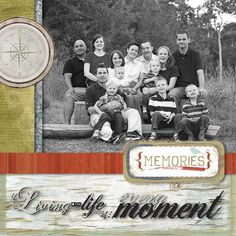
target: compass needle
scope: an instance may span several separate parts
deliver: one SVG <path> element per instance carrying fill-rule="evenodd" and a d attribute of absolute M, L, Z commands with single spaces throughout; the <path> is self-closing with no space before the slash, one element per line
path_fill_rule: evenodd
<path fill-rule="evenodd" d="M 33 64 L 22 54 L 21 53 L 21 57 L 22 57 L 31 65 Z"/>
<path fill-rule="evenodd" d="M 17 53 L 17 51 L 0 51 L 0 53 Z"/>
<path fill-rule="evenodd" d="M 21 45 L 22 47 L 21 42 L 21 28 L 18 29 L 19 41 L 19 50 L 21 53 Z"/>
<path fill-rule="evenodd" d="M 26 41 L 25 44 L 25 45 L 22 49 L 22 51 L 24 51 L 26 47 L 26 45 L 29 47 L 31 43 L 35 42 L 31 39 L 30 41 Z"/>
<path fill-rule="evenodd" d="M 20 55 L 21 54 L 17 53 L 18 61 L 18 70 L 20 74 L 20 68 L 21 70 L 20 65 L 21 67 Z"/>
<path fill-rule="evenodd" d="M 22 52 L 22 54 L 41 54 L 43 52 L 39 51 L 29 51 L 25 52 Z"/>
<path fill-rule="evenodd" d="M 12 47 L 14 47 L 18 52 L 19 48 L 18 48 L 8 40 L 5 41 L 9 42 L 9 45 L 10 43 Z"/>
<path fill-rule="evenodd" d="M 14 60 L 17 56 L 17 52 L 15 55 L 11 56 L 11 61 L 10 59 L 9 63 Z"/>

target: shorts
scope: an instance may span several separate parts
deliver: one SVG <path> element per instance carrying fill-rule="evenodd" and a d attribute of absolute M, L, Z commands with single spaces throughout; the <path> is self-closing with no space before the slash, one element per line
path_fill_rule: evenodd
<path fill-rule="evenodd" d="M 76 87 L 72 89 L 70 89 L 68 90 L 65 95 L 65 98 L 71 98 L 75 101 L 84 101 L 85 99 L 86 92 L 86 88 L 80 87 Z"/>

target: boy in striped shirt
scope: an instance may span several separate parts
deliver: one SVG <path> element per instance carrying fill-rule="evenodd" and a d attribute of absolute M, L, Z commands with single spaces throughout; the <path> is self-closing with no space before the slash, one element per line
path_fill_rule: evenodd
<path fill-rule="evenodd" d="M 199 141 L 201 141 L 205 140 L 205 134 L 208 127 L 209 118 L 208 115 L 208 110 L 206 104 L 202 101 L 198 101 L 199 90 L 197 86 L 192 84 L 191 84 L 186 87 L 185 92 L 186 90 L 186 95 L 189 99 L 189 102 L 183 105 L 182 116 L 183 118 L 179 121 L 177 125 L 176 132 L 174 135 L 174 140 L 176 136 L 177 137 L 178 137 L 178 133 L 182 131 L 188 135 L 188 139 L 189 141 L 193 141 L 196 135 Z"/>
<path fill-rule="evenodd" d="M 150 138 L 149 136 L 149 140 L 155 140 L 157 137 L 157 130 L 162 128 L 169 127 L 173 127 L 174 125 L 174 119 L 176 112 L 176 105 L 174 99 L 168 96 L 167 93 L 167 83 L 166 79 L 162 77 L 158 77 L 155 81 L 157 92 L 154 96 L 150 97 L 148 107 L 149 105 L 149 109 L 152 122 L 152 132 Z"/>

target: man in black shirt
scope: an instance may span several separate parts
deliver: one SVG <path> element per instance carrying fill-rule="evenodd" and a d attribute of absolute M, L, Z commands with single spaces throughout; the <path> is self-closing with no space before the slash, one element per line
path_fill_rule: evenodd
<path fill-rule="evenodd" d="M 64 104 L 63 109 L 64 117 L 64 121 L 67 125 L 71 123 L 71 117 L 73 113 L 74 107 L 74 102 L 77 101 L 85 101 L 86 86 L 84 74 L 84 59 L 86 52 L 86 46 L 84 41 L 82 40 L 76 40 L 73 47 L 74 53 L 75 56 L 67 61 L 66 62 L 64 66 L 63 73 L 66 84 L 68 88 L 68 91 L 66 92 Z"/>
<path fill-rule="evenodd" d="M 177 103 L 180 103 L 180 99 L 184 97 L 185 97 L 185 89 L 187 85 L 192 84 L 193 84 L 199 87 L 199 95 L 203 97 L 206 95 L 206 91 L 204 87 L 205 85 L 203 68 L 199 52 L 190 48 L 189 47 L 190 40 L 189 35 L 187 31 L 179 31 L 176 35 L 176 42 L 178 46 L 178 50 L 173 53 L 173 57 L 175 58 L 176 65 L 178 66 L 180 75 L 177 80 L 176 87 L 169 92 L 169 96 L 173 97 Z"/>
<path fill-rule="evenodd" d="M 95 103 L 97 102 L 100 97 L 104 95 L 106 91 L 105 88 L 106 84 L 108 80 L 108 71 L 104 64 L 98 64 L 97 68 L 96 69 L 95 75 L 97 79 L 97 83 L 90 85 L 87 90 L 85 99 L 86 101 L 86 106 L 88 110 L 88 112 L 90 116 L 90 122 L 93 127 L 98 121 L 100 116 L 99 116 L 94 108 Z M 142 138 L 142 129 L 141 118 L 138 111 L 135 109 L 131 108 L 127 108 L 127 109 L 122 110 L 122 116 L 127 124 L 128 128 L 126 136 L 126 140 L 138 140 Z M 105 122 L 100 132 L 100 138 L 105 141 L 109 141 L 112 136 L 112 130 L 109 122 Z M 106 104 L 100 108 L 103 109 L 112 109 L 109 104 Z"/>

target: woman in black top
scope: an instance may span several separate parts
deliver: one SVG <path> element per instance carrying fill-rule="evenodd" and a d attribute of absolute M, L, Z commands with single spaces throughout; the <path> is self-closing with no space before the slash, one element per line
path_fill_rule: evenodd
<path fill-rule="evenodd" d="M 96 76 L 95 75 L 96 71 L 95 70 L 98 64 L 103 63 L 108 69 L 110 66 L 110 54 L 106 53 L 104 50 L 105 43 L 104 42 L 103 36 L 98 34 L 99 35 L 95 35 L 92 41 L 92 49 L 93 51 L 89 53 L 85 56 L 84 65 L 84 75 L 87 79 L 87 85 L 90 85 L 96 82 L 97 80 Z"/>
<path fill-rule="evenodd" d="M 162 46 L 157 49 L 157 56 L 159 57 L 161 64 L 161 68 L 159 72 L 159 74 L 163 76 L 167 81 L 168 85 L 167 90 L 168 92 L 175 87 L 177 79 L 179 75 L 179 71 L 177 66 L 175 65 L 175 61 L 171 53 L 169 48 L 166 46 Z"/>

